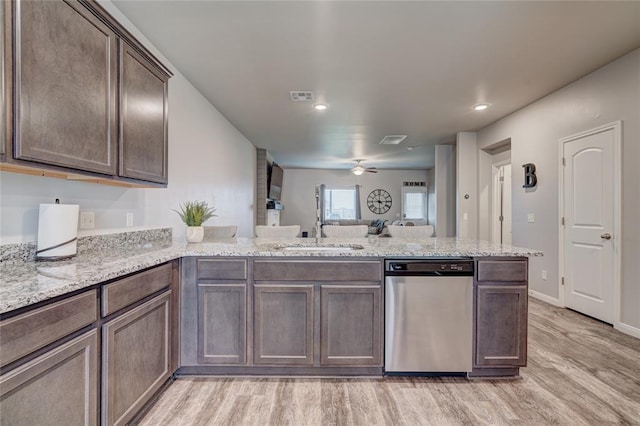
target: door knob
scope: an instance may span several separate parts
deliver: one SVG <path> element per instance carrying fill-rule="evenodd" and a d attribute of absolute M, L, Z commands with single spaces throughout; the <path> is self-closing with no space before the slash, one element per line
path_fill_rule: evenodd
<path fill-rule="evenodd" d="M 612 238 L 611 234 L 607 233 L 605 233 L 601 235 L 601 238 L 606 240 L 610 240 Z"/>

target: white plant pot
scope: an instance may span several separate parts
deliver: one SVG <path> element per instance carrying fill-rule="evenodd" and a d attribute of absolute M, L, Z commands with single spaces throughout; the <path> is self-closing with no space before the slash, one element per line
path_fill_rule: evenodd
<path fill-rule="evenodd" d="M 203 241 L 204 235 L 204 226 L 186 226 L 186 239 L 188 243 L 198 243 Z"/>

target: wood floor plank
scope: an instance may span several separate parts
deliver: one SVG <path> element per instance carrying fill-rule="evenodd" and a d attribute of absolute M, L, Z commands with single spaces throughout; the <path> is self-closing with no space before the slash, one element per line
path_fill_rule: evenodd
<path fill-rule="evenodd" d="M 640 425 L 640 340 L 620 333 L 610 326 L 566 309 L 557 308 L 530 298 L 528 367 L 521 369 L 521 377 L 513 380 L 484 379 L 400 377 L 349 379 L 323 378 L 178 378 L 159 398 L 141 421 L 141 425 L 181 425 L 294 425 L 298 426 L 353 425 L 555 425 Z"/>
<path fill-rule="evenodd" d="M 399 406 L 394 397 L 394 393 L 390 383 L 388 381 L 378 380 L 372 386 L 376 399 L 376 403 L 380 409 L 383 420 L 381 424 L 389 426 L 392 425 L 404 426 L 406 424 L 402 418 Z"/>

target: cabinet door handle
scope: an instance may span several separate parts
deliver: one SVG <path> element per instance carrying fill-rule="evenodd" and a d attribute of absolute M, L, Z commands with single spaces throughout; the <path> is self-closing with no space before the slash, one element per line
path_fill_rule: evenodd
<path fill-rule="evenodd" d="M 611 234 L 607 233 L 605 233 L 601 235 L 601 238 L 606 240 L 610 240 L 612 238 Z"/>

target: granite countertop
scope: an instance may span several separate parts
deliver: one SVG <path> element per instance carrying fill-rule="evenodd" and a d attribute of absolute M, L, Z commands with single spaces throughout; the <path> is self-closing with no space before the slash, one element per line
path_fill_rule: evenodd
<path fill-rule="evenodd" d="M 388 238 L 322 239 L 320 247 L 335 246 L 341 247 L 356 246 L 363 248 L 349 251 L 323 251 L 305 250 L 306 246 L 315 245 L 315 238 L 300 238 L 285 240 L 239 238 L 213 243 L 187 244 L 181 241 L 166 241 L 155 244 L 133 245 L 81 252 L 74 258 L 62 261 L 0 261 L 0 313 L 4 313 L 61 295 L 122 276 L 172 260 L 188 256 L 230 256 L 279 257 L 407 257 L 508 256 L 542 256 L 542 251 L 490 243 L 485 241 L 467 240 L 453 238 L 401 239 Z"/>

